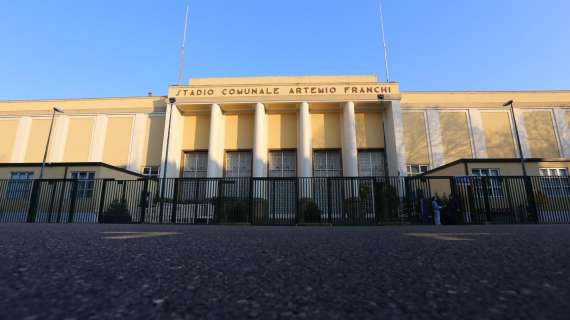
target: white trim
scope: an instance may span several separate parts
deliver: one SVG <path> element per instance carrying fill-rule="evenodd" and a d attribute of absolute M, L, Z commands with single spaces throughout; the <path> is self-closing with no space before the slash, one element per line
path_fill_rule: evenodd
<path fill-rule="evenodd" d="M 67 139 L 69 128 L 69 117 L 64 114 L 57 115 L 56 113 L 55 117 L 53 130 L 51 140 L 49 143 L 49 148 L 47 160 L 49 162 L 63 162 L 65 147 L 66 147 Z"/>
<path fill-rule="evenodd" d="M 439 109 L 426 109 L 426 120 L 428 124 L 428 139 L 430 140 L 431 152 L 432 156 L 431 163 L 431 169 L 437 168 L 444 165 L 445 158 L 444 151 L 439 114 Z"/>
<path fill-rule="evenodd" d="M 20 117 L 17 129 L 16 134 L 14 145 L 12 150 L 11 163 L 21 163 L 25 162 L 25 157 L 28 146 L 30 136 L 31 132 L 32 122 L 32 118 L 28 116 Z"/>
<path fill-rule="evenodd" d="M 562 157 L 566 158 L 570 158 L 570 128 L 566 119 L 566 113 L 570 111 L 570 109 L 560 108 L 554 108 L 552 111 L 553 116 L 553 120 L 556 130 L 555 130 L 559 145 L 559 150 Z"/>
<path fill-rule="evenodd" d="M 358 166 L 358 156 L 356 130 L 355 109 L 355 102 L 346 102 L 342 104 L 341 123 L 341 134 L 342 139 L 341 143 L 342 149 L 342 165 L 344 177 L 359 177 Z"/>
<path fill-rule="evenodd" d="M 383 113 L 386 137 L 386 145 L 385 147 L 387 156 L 389 176 L 405 176 L 407 172 L 406 150 L 404 138 L 402 116 L 400 101 L 398 100 L 393 100 L 388 107 L 385 108 Z"/>
<path fill-rule="evenodd" d="M 212 104 L 210 108 L 210 127 L 209 136 L 208 159 L 208 167 L 207 178 L 219 178 L 223 177 L 224 171 L 225 132 L 225 117 L 219 104 Z"/>
<path fill-rule="evenodd" d="M 102 162 L 107 130 L 108 122 L 108 116 L 105 114 L 98 114 L 95 118 L 92 131 L 91 141 L 89 153 L 89 162 Z"/>
<path fill-rule="evenodd" d="M 473 157 L 479 159 L 484 158 L 488 158 L 487 148 L 486 144 L 486 140 L 481 114 L 481 110 L 474 108 L 468 108 L 468 115 L 470 126 L 470 133 L 472 141 Z"/>
<path fill-rule="evenodd" d="M 312 162 L 312 126 L 311 121 L 310 106 L 308 102 L 303 102 L 299 104 L 298 121 L 298 169 L 299 177 L 312 177 L 313 173 Z"/>
<path fill-rule="evenodd" d="M 266 111 L 264 103 L 257 103 L 255 107 L 254 122 L 254 145 L 252 157 L 252 176 L 255 178 L 262 178 L 267 177 L 268 149 L 268 127 Z"/>
<path fill-rule="evenodd" d="M 131 171 L 141 173 L 143 164 L 143 158 L 145 150 L 145 143 L 147 130 L 149 121 L 148 115 L 144 114 L 136 114 L 134 118 L 131 133 L 131 138 L 129 146 L 129 153 L 127 169 Z"/>

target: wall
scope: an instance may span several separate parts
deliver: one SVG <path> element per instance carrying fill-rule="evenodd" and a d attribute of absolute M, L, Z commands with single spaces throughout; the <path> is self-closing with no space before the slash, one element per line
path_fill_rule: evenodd
<path fill-rule="evenodd" d="M 147 124 L 146 133 L 144 144 L 143 159 L 143 166 L 161 166 L 161 158 L 163 138 L 165 116 L 151 115 Z"/>
<path fill-rule="evenodd" d="M 528 111 L 524 113 L 524 125 L 526 132 L 527 142 L 530 149 L 531 157 L 554 158 L 560 157 L 560 153 L 552 120 L 552 113 L 549 111 Z"/>
<path fill-rule="evenodd" d="M 268 126 L 268 149 L 272 150 L 289 149 L 297 149 L 297 144 L 298 126 L 297 121 L 298 113 L 272 113 L 267 115 Z"/>
<path fill-rule="evenodd" d="M 107 131 L 103 155 L 103 162 L 112 165 L 119 167 L 126 167 L 128 162 L 132 132 L 133 118 L 132 116 L 113 116 L 108 119 Z"/>
<path fill-rule="evenodd" d="M 357 143 L 357 148 L 362 149 L 384 149 L 384 132 L 382 120 L 382 114 L 379 112 L 368 112 L 366 113 L 360 112 L 355 113 Z"/>
<path fill-rule="evenodd" d="M 513 138 L 513 134 L 510 117 L 508 112 L 482 112 L 481 115 L 486 145 L 487 154 L 489 158 L 512 158 L 516 156 L 514 139 Z"/>
<path fill-rule="evenodd" d="M 182 150 L 207 150 L 209 146 L 210 114 L 205 115 L 201 114 L 199 115 L 184 115 L 184 132 Z"/>
<path fill-rule="evenodd" d="M 444 155 L 445 163 L 449 163 L 458 159 L 471 158 L 473 157 L 471 140 L 470 137 L 470 132 L 467 120 L 467 114 L 464 112 L 440 112 L 440 121 L 444 151 Z"/>
<path fill-rule="evenodd" d="M 250 113 L 243 113 L 239 114 L 233 114 L 225 115 L 225 150 L 248 150 L 253 148 L 254 119 L 254 115 Z"/>
<path fill-rule="evenodd" d="M 12 153 L 15 143 L 16 136 L 19 123 L 18 119 L 0 119 L 0 163 L 6 163 L 11 161 Z"/>
<path fill-rule="evenodd" d="M 50 121 L 49 117 L 44 119 L 33 119 L 31 129 L 29 140 L 25 157 L 25 162 L 42 162 L 49 133 Z"/>
<path fill-rule="evenodd" d="M 404 139 L 406 148 L 407 160 L 407 164 L 430 164 L 429 148 L 428 141 L 425 113 L 420 111 L 421 112 L 402 112 L 403 125 L 404 129 Z"/>
<path fill-rule="evenodd" d="M 70 118 L 68 133 L 65 145 L 63 162 L 83 162 L 88 161 L 94 122 L 94 117 L 86 117 L 82 118 Z"/>
<path fill-rule="evenodd" d="M 311 113 L 312 137 L 312 143 L 313 149 L 341 149 L 341 144 L 340 137 L 341 133 L 340 124 L 340 113 Z"/>

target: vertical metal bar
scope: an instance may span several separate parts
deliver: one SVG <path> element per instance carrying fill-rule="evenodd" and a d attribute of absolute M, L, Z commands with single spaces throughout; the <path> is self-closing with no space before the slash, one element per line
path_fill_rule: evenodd
<path fill-rule="evenodd" d="M 143 183 L 143 190 L 141 194 L 140 205 L 140 219 L 139 223 L 145 223 L 146 217 L 146 213 L 148 206 L 149 199 L 148 188 L 149 181 L 148 178 L 144 178 Z"/>
<path fill-rule="evenodd" d="M 176 178 L 172 181 L 174 181 L 173 200 L 171 212 L 171 223 L 176 225 L 177 221 L 177 217 L 178 201 L 178 195 L 180 179 Z"/>
<path fill-rule="evenodd" d="M 72 223 L 74 219 L 74 214 L 77 197 L 77 180 L 72 180 L 72 186 L 71 201 L 69 210 L 68 221 L 67 220 L 68 223 Z"/>
<path fill-rule="evenodd" d="M 102 181 L 102 186 L 100 199 L 99 206 L 99 214 L 97 220 L 97 222 L 101 223 L 101 217 L 103 216 L 104 212 L 104 208 L 106 192 L 107 184 L 108 180 L 106 179 Z"/>

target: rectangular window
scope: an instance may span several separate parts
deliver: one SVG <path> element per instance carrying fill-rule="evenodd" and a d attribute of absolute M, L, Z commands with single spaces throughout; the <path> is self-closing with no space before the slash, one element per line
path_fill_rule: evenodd
<path fill-rule="evenodd" d="M 244 178 L 252 176 L 252 156 L 251 152 L 247 151 L 238 151 L 234 152 L 226 152 L 225 173 L 225 177 L 236 178 Z"/>
<path fill-rule="evenodd" d="M 77 180 L 76 189 L 76 196 L 79 198 L 91 198 L 93 195 L 94 186 L 95 182 L 95 172 L 72 172 L 71 177 L 73 180 Z"/>
<path fill-rule="evenodd" d="M 568 169 L 564 168 L 542 168 L 539 170 L 542 177 L 542 184 L 544 188 L 544 192 L 549 196 L 570 196 L 570 178 L 568 175 Z"/>
<path fill-rule="evenodd" d="M 325 151 L 315 151 L 313 159 L 313 169 L 314 177 L 342 177 L 342 167 L 341 154 L 339 150 L 327 150 Z"/>
<path fill-rule="evenodd" d="M 32 172 L 12 172 L 8 183 L 7 192 L 7 197 L 11 199 L 23 199 L 29 196 L 32 188 L 33 179 L 34 173 Z"/>
<path fill-rule="evenodd" d="M 208 157 L 208 152 L 189 152 L 184 154 L 184 165 L 183 178 L 203 178 L 207 177 Z"/>
<path fill-rule="evenodd" d="M 143 168 L 143 174 L 145 177 L 152 178 L 159 178 L 160 172 L 160 167 L 156 166 L 148 166 Z"/>
<path fill-rule="evenodd" d="M 381 177 L 385 175 L 385 170 L 384 163 L 385 165 L 384 157 L 384 153 L 381 151 L 358 151 L 358 168 L 360 177 Z"/>
<path fill-rule="evenodd" d="M 429 169 L 429 165 L 425 164 L 408 164 L 407 167 L 407 175 L 410 176 L 415 176 L 420 175 L 426 173 Z"/>
<path fill-rule="evenodd" d="M 270 151 L 268 157 L 268 177 L 296 177 L 297 173 L 297 159 L 295 151 Z"/>
<path fill-rule="evenodd" d="M 487 194 L 491 197 L 503 197 L 504 193 L 502 183 L 500 177 L 500 170 L 498 169 L 478 168 L 480 169 L 472 169 L 472 175 L 476 177 L 489 177 L 489 179 L 479 179 L 473 181 L 475 185 L 477 192 L 477 196 L 484 196 L 484 187 L 486 183 Z"/>

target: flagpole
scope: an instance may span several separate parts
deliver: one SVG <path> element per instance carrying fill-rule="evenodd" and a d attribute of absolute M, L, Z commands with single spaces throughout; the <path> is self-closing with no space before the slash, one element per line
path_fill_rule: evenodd
<path fill-rule="evenodd" d="M 187 5 L 186 10 L 185 21 L 182 44 L 180 51 L 180 56 L 178 72 L 177 79 L 177 83 L 178 85 L 182 85 L 183 80 L 183 76 L 185 64 L 185 50 L 187 38 L 188 25 L 189 15 L 189 5 Z"/>
<path fill-rule="evenodd" d="M 381 34 L 384 52 L 384 58 L 385 76 L 386 82 L 390 82 L 390 76 L 388 58 L 388 51 L 387 44 L 385 36 L 384 21 L 383 4 L 383 0 L 379 0 L 379 8 L 380 18 Z"/>

